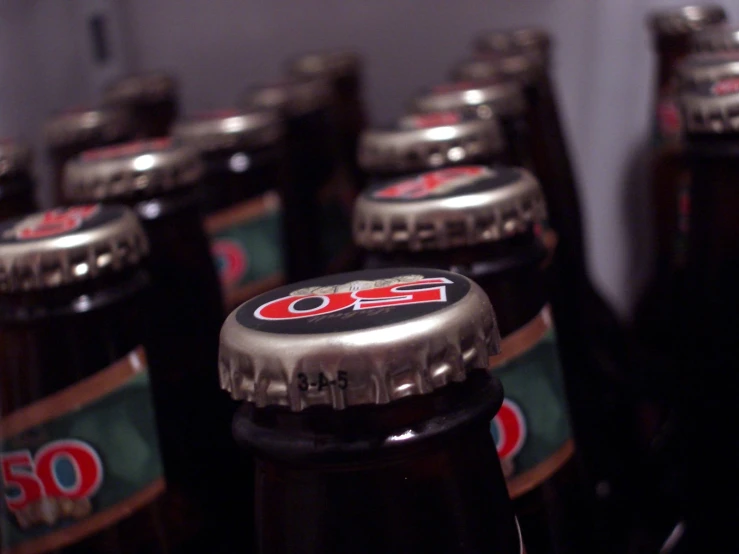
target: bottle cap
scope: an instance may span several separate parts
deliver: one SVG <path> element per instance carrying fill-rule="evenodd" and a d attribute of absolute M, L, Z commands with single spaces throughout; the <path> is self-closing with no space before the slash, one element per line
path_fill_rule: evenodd
<path fill-rule="evenodd" d="M 132 211 L 122 206 L 86 205 L 55 209 L 30 215 L 0 223 L 0 293 L 10 293 L 53 288 L 87 280 L 137 264 L 148 251 L 148 242 L 138 219 Z"/>
<path fill-rule="evenodd" d="M 30 147 L 26 144 L 13 138 L 4 138 L 0 140 L 0 177 L 21 173 L 31 173 L 31 167 L 33 159 L 32 153 Z"/>
<path fill-rule="evenodd" d="M 409 251 L 440 250 L 502 240 L 532 229 L 533 225 L 546 220 L 546 205 L 539 183 L 530 172 L 520 168 L 473 166 L 461 166 L 418 174 L 417 176 L 381 183 L 366 190 L 356 200 L 353 221 L 354 242 L 367 250 L 402 250 Z"/>
<path fill-rule="evenodd" d="M 177 95 L 178 83 L 174 77 L 164 72 L 150 72 L 125 76 L 111 83 L 104 92 L 104 101 L 109 104 L 119 105 L 140 104 L 152 103 L 170 99 Z"/>
<path fill-rule="evenodd" d="M 457 63 L 452 69 L 451 78 L 456 81 L 465 81 L 480 82 L 509 79 L 527 85 L 537 82 L 545 72 L 546 67 L 543 62 L 544 58 L 534 53 L 516 52 L 508 54 L 476 56 Z"/>
<path fill-rule="evenodd" d="M 64 174 L 64 196 L 67 201 L 76 202 L 94 202 L 140 195 L 144 197 L 152 197 L 171 190 L 196 185 L 203 172 L 203 164 L 196 149 L 188 146 L 173 144 L 170 139 L 157 139 L 134 141 L 129 143 L 86 151 L 66 164 Z"/>
<path fill-rule="evenodd" d="M 457 112 L 444 112 L 404 116 L 399 122 L 398 128 L 379 128 L 367 130 L 361 134 L 358 150 L 359 165 L 368 173 L 397 173 L 421 171 L 455 163 L 462 163 L 466 160 L 494 157 L 502 153 L 505 145 L 501 129 L 497 120 L 465 119 Z"/>
<path fill-rule="evenodd" d="M 685 129 L 687 133 L 722 133 L 735 132 L 739 127 L 739 119 L 736 112 L 739 107 L 739 51 L 704 53 L 690 55 L 679 67 L 677 71 L 679 81 L 679 101 L 682 109 Z"/>
<path fill-rule="evenodd" d="M 417 113 L 437 112 L 450 111 L 461 111 L 467 116 L 476 117 L 482 119 L 490 119 L 494 116 L 505 117 L 522 115 L 526 109 L 526 103 L 521 85 L 511 80 L 493 80 L 481 82 L 464 81 L 446 83 L 429 88 L 423 91 L 411 101 L 410 111 Z"/>
<path fill-rule="evenodd" d="M 297 412 L 310 406 L 325 405 L 338 409 L 365 404 L 385 404 L 410 396 L 426 394 L 454 382 L 462 382 L 471 370 L 489 368 L 488 356 L 498 352 L 499 335 L 492 306 L 487 296 L 477 284 L 458 274 L 433 269 L 403 268 L 364 271 L 332 275 L 279 288 L 250 300 L 229 315 L 221 331 L 219 365 L 222 386 L 236 399 L 255 403 L 257 407 L 282 404 Z"/>
<path fill-rule="evenodd" d="M 702 30 L 691 35 L 691 47 L 694 52 L 709 52 L 726 51 L 739 49 L 739 26 L 735 25 L 731 25 L 723 23 L 709 26 Z"/>
<path fill-rule="evenodd" d="M 506 54 L 522 52 L 537 52 L 541 54 L 547 54 L 551 48 L 552 40 L 550 34 L 543 29 L 532 27 L 493 30 L 480 33 L 474 41 L 473 45 L 475 50 L 479 52 L 501 54 Z"/>
<path fill-rule="evenodd" d="M 65 147 L 94 141 L 104 143 L 114 142 L 130 136 L 132 129 L 130 114 L 124 110 L 113 108 L 80 108 L 60 112 L 48 119 L 44 127 L 44 134 L 47 145 L 51 147 Z"/>
<path fill-rule="evenodd" d="M 678 36 L 693 33 L 709 25 L 726 21 L 727 17 L 724 7 L 714 4 L 692 5 L 656 10 L 650 13 L 647 18 L 647 24 L 654 34 L 658 36 Z"/>
<path fill-rule="evenodd" d="M 299 78 L 324 78 L 335 79 L 353 75 L 359 73 L 361 69 L 362 61 L 360 57 L 356 52 L 339 50 L 308 53 L 291 60 L 288 65 L 289 72 Z"/>
<path fill-rule="evenodd" d="M 294 78 L 275 83 L 262 85 L 251 88 L 244 96 L 242 105 L 247 112 L 256 109 L 276 110 L 287 117 L 301 116 L 330 106 L 332 99 L 332 93 L 327 80 L 323 79 L 298 79 Z"/>
<path fill-rule="evenodd" d="M 240 148 L 257 148 L 272 145 L 279 141 L 283 134 L 282 123 L 277 113 L 269 111 L 258 111 L 244 112 L 236 110 L 219 110 L 199 114 L 188 120 L 177 123 L 173 128 L 172 135 L 174 139 L 193 147 L 202 152 Z"/>

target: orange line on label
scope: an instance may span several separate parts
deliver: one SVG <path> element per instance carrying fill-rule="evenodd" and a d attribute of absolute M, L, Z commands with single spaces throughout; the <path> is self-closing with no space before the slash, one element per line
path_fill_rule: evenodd
<path fill-rule="evenodd" d="M 490 357 L 490 369 L 492 370 L 502 366 L 511 360 L 521 355 L 530 349 L 533 345 L 537 344 L 552 327 L 549 315 L 549 307 L 545 306 L 539 314 L 532 320 L 521 328 L 501 340 L 501 350 L 499 354 Z"/>
<path fill-rule="evenodd" d="M 139 346 L 126 356 L 118 360 L 108 367 L 91 376 L 81 380 L 75 384 L 11 413 L 0 421 L 0 439 L 6 439 L 64 414 L 75 410 L 117 389 L 137 373 L 146 369 L 146 355 L 143 347 Z"/>
<path fill-rule="evenodd" d="M 558 471 L 574 454 L 575 448 L 573 439 L 569 439 L 563 446 L 548 458 L 527 471 L 512 478 L 507 481 L 507 485 L 510 497 L 515 499 L 532 490 L 548 479 Z"/>
<path fill-rule="evenodd" d="M 226 228 L 236 225 L 255 218 L 279 206 L 279 197 L 274 192 L 268 192 L 263 195 L 232 206 L 219 211 L 206 217 L 204 221 L 204 226 L 208 234 L 214 234 L 219 232 Z"/>

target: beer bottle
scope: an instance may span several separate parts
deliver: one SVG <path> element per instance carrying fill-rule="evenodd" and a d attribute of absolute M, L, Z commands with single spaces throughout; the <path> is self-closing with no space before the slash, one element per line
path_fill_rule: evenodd
<path fill-rule="evenodd" d="M 0 553 L 125 554 L 182 552 L 198 527 L 175 488 L 165 481 L 150 389 L 150 378 L 145 348 L 149 277 L 141 262 L 147 251 L 147 240 L 135 214 L 121 206 L 84 205 L 51 210 L 0 223 L 0 480 L 4 494 L 0 504 Z"/>
<path fill-rule="evenodd" d="M 526 119 L 527 107 L 522 88 L 514 81 L 502 79 L 491 79 L 477 82 L 465 81 L 443 83 L 423 90 L 410 102 L 409 111 L 414 114 L 425 114 L 450 111 L 458 112 L 466 119 L 478 118 L 487 121 L 497 120 L 502 129 L 507 147 L 507 160 L 512 164 L 533 168 L 531 156 L 530 135 Z"/>
<path fill-rule="evenodd" d="M 206 215 L 205 224 L 220 277 L 227 309 L 233 309 L 251 297 L 285 283 L 285 263 L 283 258 L 281 202 L 279 196 L 285 176 L 283 160 L 283 126 L 277 114 L 265 111 L 242 112 L 235 110 L 221 110 L 199 114 L 190 120 L 177 123 L 172 131 L 174 139 L 197 149 L 201 154 L 205 168 L 201 183 L 202 193 L 201 204 Z"/>
<path fill-rule="evenodd" d="M 591 552 L 589 512 L 577 463 L 555 333 L 548 306 L 545 267 L 547 251 L 539 235 L 538 225 L 546 216 L 546 207 L 539 184 L 529 171 L 517 168 L 468 165 L 388 180 L 367 189 L 356 201 L 353 224 L 355 240 L 365 252 L 365 267 L 374 269 L 392 267 L 428 267 L 461 273 L 478 283 L 494 304 L 501 337 L 501 355 L 490 358 L 491 367 L 504 386 L 505 400 L 491 427 L 528 553 Z"/>
<path fill-rule="evenodd" d="M 328 276 L 277 289 L 247 302 L 227 318 L 222 331 L 219 366 L 222 386 L 243 403 L 234 420 L 234 438 L 256 455 L 256 502 L 259 554 L 355 554 L 439 552 L 453 554 L 489 552 L 519 554 L 523 547 L 490 430 L 490 421 L 504 402 L 500 381 L 487 370 L 489 356 L 497 349 L 498 335 L 491 303 L 480 287 L 461 275 L 433 269 L 410 268 L 361 271 Z"/>
<path fill-rule="evenodd" d="M 56 205 L 62 198 L 63 167 L 71 159 L 86 150 L 98 147 L 126 141 L 133 137 L 133 125 L 129 114 L 123 110 L 106 108 L 76 108 L 57 113 L 46 121 L 44 129 L 44 137 L 53 172 L 52 181 L 53 188 L 51 202 Z"/>
<path fill-rule="evenodd" d="M 722 7 L 715 5 L 704 5 L 659 10 L 651 13 L 648 20 L 656 53 L 657 67 L 656 89 L 654 93 L 654 101 L 650 175 L 651 202 L 653 215 L 654 261 L 651 281 L 648 285 L 637 309 L 637 320 L 651 319 L 640 313 L 660 310 L 653 305 L 664 302 L 671 274 L 683 265 L 689 206 L 686 169 L 683 163 L 681 139 L 681 121 L 676 99 L 677 87 L 675 71 L 678 64 L 691 51 L 691 36 L 701 29 L 727 19 Z M 651 328 L 641 333 L 658 334 L 658 330 Z"/>
<path fill-rule="evenodd" d="M 153 296 L 151 313 L 152 335 L 148 353 L 152 366 L 152 384 L 167 479 L 182 486 L 198 501 L 212 528 L 223 528 L 230 513 L 222 507 L 236 504 L 237 489 L 243 480 L 229 464 L 235 457 L 237 450 L 226 428 L 235 408 L 220 392 L 216 376 L 208 370 L 217 358 L 219 329 L 224 319 L 221 292 L 207 237 L 205 233 L 195 188 L 202 174 L 202 163 L 196 151 L 189 147 L 172 144 L 167 138 L 149 141 L 139 141 L 85 152 L 67 164 L 65 175 L 65 197 L 69 202 L 95 200 L 124 203 L 133 208 L 141 220 L 151 245 L 151 254 L 147 264 L 152 276 Z M 212 466 L 215 453 L 226 456 L 217 469 Z"/>
<path fill-rule="evenodd" d="M 586 267 L 582 220 L 575 175 L 560 119 L 549 70 L 551 39 L 544 30 L 523 28 L 482 33 L 474 43 L 480 58 L 474 67 L 487 67 L 488 74 L 515 80 L 523 87 L 529 108 L 527 117 L 534 173 L 540 181 L 546 198 L 551 226 L 557 234 L 557 247 L 552 266 L 552 301 L 560 339 L 560 345 L 572 402 L 573 423 L 580 438 L 580 445 L 599 497 L 615 508 L 620 502 L 614 499 L 632 487 L 632 466 L 623 461 L 637 456 L 633 416 L 636 410 L 630 375 L 627 343 L 618 318 L 593 285 Z M 472 78 L 474 74 L 464 61 L 452 71 L 457 78 Z M 603 521 L 614 521 L 621 517 L 611 513 L 603 517 Z M 609 436 L 620 438 L 605 442 L 601 439 L 606 429 Z"/>
<path fill-rule="evenodd" d="M 367 123 L 367 117 L 362 92 L 362 71 L 363 61 L 356 52 L 336 50 L 331 51 L 311 53 L 300 56 L 290 62 L 289 72 L 299 78 L 322 78 L 331 81 L 337 117 L 339 145 L 342 161 L 351 172 L 352 182 L 359 192 L 364 184 L 364 175 L 357 162 L 357 150 L 359 138 Z"/>
<path fill-rule="evenodd" d="M 29 146 L 17 140 L 6 138 L 0 140 L 0 221 L 10 218 L 30 213 L 36 211 L 35 188 L 32 166 L 32 154 Z"/>
<path fill-rule="evenodd" d="M 286 252 L 288 280 L 292 282 L 352 267 L 357 262 L 351 239 L 350 222 L 355 190 L 341 165 L 338 150 L 336 118 L 332 91 L 326 79 L 310 79 L 288 79 L 281 82 L 253 87 L 245 96 L 242 104 L 245 109 L 274 109 L 280 113 L 285 125 L 287 155 L 290 176 L 283 192 Z"/>
<path fill-rule="evenodd" d="M 372 179 L 412 174 L 429 169 L 474 163 L 492 165 L 505 159 L 505 144 L 501 129 L 496 120 L 467 119 L 455 111 L 404 116 L 396 127 L 370 128 L 363 133 L 360 139 L 358 157 L 362 167 Z"/>
<path fill-rule="evenodd" d="M 124 109 L 130 112 L 134 121 L 135 130 L 137 138 L 154 138 L 168 136 L 172 125 L 177 117 L 178 111 L 178 84 L 174 77 L 166 73 L 160 72 L 150 72 L 125 76 L 110 83 L 104 93 L 103 97 L 106 104 Z"/>
<path fill-rule="evenodd" d="M 735 471 L 739 458 L 736 442 L 729 426 L 734 416 L 739 384 L 734 368 L 739 350 L 737 344 L 739 299 L 736 284 L 739 273 L 739 229 L 736 214 L 739 209 L 739 190 L 735 184 L 739 173 L 739 133 L 736 126 L 736 115 L 739 104 L 739 51 L 692 55 L 679 68 L 680 98 L 685 136 L 685 153 L 689 174 L 690 215 L 685 254 L 685 265 L 673 303 L 680 318 L 673 322 L 674 333 L 675 370 L 670 381 L 680 419 L 676 434 L 682 445 L 680 461 L 684 463 L 685 475 L 680 487 L 687 522 L 708 541 L 723 543 L 721 551 L 736 551 L 739 547 L 732 525 L 739 513 L 736 504 L 727 500 L 739 494 L 739 480 Z M 694 448 L 699 440 L 704 444 L 711 444 L 711 456 Z M 700 379 L 696 379 L 695 368 L 700 368 Z M 723 498 L 725 502 L 715 503 L 716 498 Z"/>

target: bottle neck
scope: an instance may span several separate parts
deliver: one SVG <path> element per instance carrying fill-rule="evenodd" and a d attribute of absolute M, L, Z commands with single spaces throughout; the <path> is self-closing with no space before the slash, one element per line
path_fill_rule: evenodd
<path fill-rule="evenodd" d="M 680 137 L 681 117 L 676 100 L 677 90 L 676 69 L 679 64 L 690 52 L 690 35 L 685 35 L 657 37 L 655 46 L 656 46 L 657 71 L 653 101 L 653 128 L 654 140 L 659 144 L 666 142 L 670 144 L 677 143 Z"/>
<path fill-rule="evenodd" d="M 546 249 L 538 238 L 531 233 L 518 236 L 507 240 L 454 249 L 416 252 L 399 251 L 393 252 L 375 251 L 365 253 L 365 266 L 369 268 L 394 267 L 431 267 L 460 273 L 476 281 L 488 295 L 495 308 L 498 326 L 503 337 L 521 328 L 538 314 L 546 303 L 545 276 L 542 264 L 546 256 Z"/>
<path fill-rule="evenodd" d="M 338 414 L 327 409 L 311 408 L 296 414 L 281 408 L 258 409 L 246 404 L 236 416 L 234 427 L 235 440 L 255 451 L 257 462 L 257 518 L 261 554 L 299 552 L 329 554 L 352 551 L 357 553 L 454 552 L 494 552 L 520 554 L 518 532 L 489 426 L 503 399 L 500 382 L 482 369 L 469 374 L 466 381 L 449 385 L 431 394 L 404 399 L 387 405 L 350 407 Z"/>

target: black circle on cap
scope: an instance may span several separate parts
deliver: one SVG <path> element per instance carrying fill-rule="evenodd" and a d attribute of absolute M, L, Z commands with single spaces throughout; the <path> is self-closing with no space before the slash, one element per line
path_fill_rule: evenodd
<path fill-rule="evenodd" d="M 501 166 L 494 169 L 478 165 L 452 167 L 429 171 L 413 176 L 377 184 L 365 190 L 362 195 L 378 202 L 401 203 L 424 201 L 435 199 L 441 199 L 482 192 L 486 192 L 504 187 L 521 179 L 523 175 L 519 169 Z"/>
<path fill-rule="evenodd" d="M 23 243 L 30 244 L 35 241 L 44 240 L 89 231 L 105 225 L 122 217 L 126 210 L 123 206 L 92 204 L 53 209 L 20 217 L 0 223 L 0 246 Z"/>
<path fill-rule="evenodd" d="M 283 334 L 326 334 L 364 330 L 408 321 L 442 311 L 463 299 L 470 291 L 470 281 L 459 275 L 449 272 L 424 268 L 403 268 L 360 271 L 326 276 L 282 287 L 257 297 L 243 304 L 236 312 L 236 321 L 243 327 L 266 333 Z M 364 282 L 359 290 L 351 290 L 351 283 Z M 324 290 L 331 287 L 341 287 L 336 292 Z M 313 292 L 306 289 L 317 288 L 325 289 Z"/>

